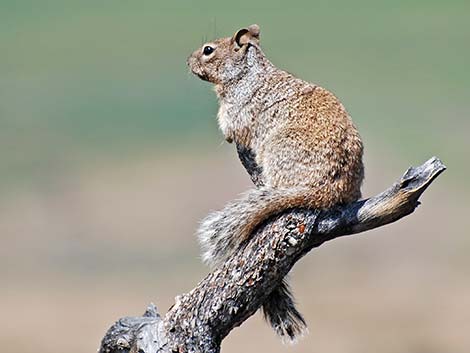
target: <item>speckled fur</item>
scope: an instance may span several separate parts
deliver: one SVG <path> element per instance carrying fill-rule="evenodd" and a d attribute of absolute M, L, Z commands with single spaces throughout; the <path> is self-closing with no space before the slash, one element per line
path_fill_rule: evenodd
<path fill-rule="evenodd" d="M 302 80 L 276 67 L 266 58 L 259 45 L 259 26 L 254 25 L 239 31 L 232 37 L 218 39 L 199 48 L 188 59 L 188 64 L 193 73 L 214 84 L 219 103 L 218 122 L 226 140 L 252 152 L 261 173 L 261 187 L 249 191 L 220 210 L 211 214 L 203 220 L 197 233 L 203 250 L 203 260 L 213 266 L 219 266 L 248 239 L 255 228 L 268 217 L 293 207 L 325 208 L 354 201 L 361 197 L 360 187 L 363 179 L 362 146 L 361 139 L 346 110 L 337 98 L 325 89 Z M 294 339 L 305 327 L 304 321 L 293 305 L 293 301 L 286 287 L 282 287 L 271 296 L 264 308 L 267 317 L 279 334 Z M 209 55 L 204 55 L 203 50 L 204 46 L 211 46 L 215 50 Z M 277 303 L 289 303 L 287 310 L 278 309 Z"/>

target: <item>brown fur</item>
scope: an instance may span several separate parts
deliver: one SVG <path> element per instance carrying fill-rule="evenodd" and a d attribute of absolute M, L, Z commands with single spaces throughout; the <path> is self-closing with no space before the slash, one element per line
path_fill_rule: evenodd
<path fill-rule="evenodd" d="M 266 58 L 259 45 L 259 26 L 253 25 L 240 30 L 231 37 L 218 39 L 195 51 L 188 59 L 188 64 L 192 72 L 201 78 L 214 84 L 220 105 L 218 115 L 219 126 L 228 142 L 233 142 L 252 152 L 261 171 L 262 186 L 247 193 L 221 210 L 208 216 L 202 223 L 198 233 L 204 252 L 204 259 L 212 265 L 219 265 L 235 251 L 260 223 L 270 216 L 290 208 L 298 207 L 325 208 L 354 201 L 361 196 L 360 188 L 363 179 L 362 144 L 360 137 L 348 114 L 338 99 L 330 92 L 318 86 L 304 81 L 276 67 Z M 295 326 L 303 323 L 285 316 L 284 328 L 275 327 L 281 335 L 294 336 L 303 329 Z M 269 303 L 267 316 L 282 315 L 273 311 L 276 306 Z M 276 300 L 283 296 L 284 290 L 277 294 Z M 213 50 L 203 49 L 209 45 Z M 292 303 L 291 311 L 295 310 Z"/>

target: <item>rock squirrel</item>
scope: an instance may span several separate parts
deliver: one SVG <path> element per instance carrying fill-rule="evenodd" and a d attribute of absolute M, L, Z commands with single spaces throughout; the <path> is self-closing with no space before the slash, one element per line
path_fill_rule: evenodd
<path fill-rule="evenodd" d="M 259 45 L 260 31 L 259 25 L 252 25 L 236 32 L 233 37 L 221 38 L 205 44 L 191 54 L 187 61 L 191 71 L 200 78 L 214 84 L 219 103 L 218 122 L 227 142 L 236 143 L 238 150 L 248 151 L 254 165 L 252 178 L 258 186 L 203 220 L 197 233 L 203 250 L 203 260 L 214 267 L 220 265 L 240 248 L 257 226 L 269 217 L 285 210 L 297 207 L 322 209 L 355 201 L 361 197 L 360 189 L 364 174 L 362 160 L 363 148 L 361 139 L 346 110 L 337 98 L 325 89 L 297 78 L 291 74 L 276 67 L 266 58 Z M 287 284 L 284 280 L 270 295 L 262 307 L 267 320 L 281 337 L 293 340 L 306 329 L 305 321 L 295 307 Z"/>

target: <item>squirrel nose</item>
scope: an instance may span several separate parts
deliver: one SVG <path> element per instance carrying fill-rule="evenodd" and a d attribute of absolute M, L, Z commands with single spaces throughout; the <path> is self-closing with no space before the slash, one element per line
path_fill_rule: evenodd
<path fill-rule="evenodd" d="M 190 54 L 186 60 L 186 62 L 187 66 L 191 66 L 191 61 L 194 60 L 192 56 L 192 53 L 191 56 Z"/>

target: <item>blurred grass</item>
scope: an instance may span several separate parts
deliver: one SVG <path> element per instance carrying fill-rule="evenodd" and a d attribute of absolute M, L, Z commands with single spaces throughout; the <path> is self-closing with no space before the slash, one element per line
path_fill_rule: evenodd
<path fill-rule="evenodd" d="M 262 1 L 255 3 L 244 1 L 229 5 L 214 1 L 203 1 L 192 7 L 181 1 L 56 1 L 4 1 L 0 1 L 0 67 L 2 74 L 0 85 L 0 156 L 3 166 L 0 178 L 0 186 L 28 185 L 39 176 L 46 178 L 58 169 L 76 165 L 79 161 L 138 153 L 142 146 L 168 150 L 186 146 L 192 149 L 203 141 L 220 141 L 214 121 L 216 102 L 208 87 L 189 75 L 185 65 L 186 56 L 205 39 L 233 33 L 238 27 L 255 22 L 261 24 L 264 49 L 277 65 L 333 90 L 344 102 L 364 136 L 367 150 L 380 144 L 413 162 L 419 162 L 433 154 L 438 155 L 454 167 L 450 177 L 463 181 L 469 169 L 461 166 L 468 152 L 467 133 L 470 127 L 468 100 L 470 96 L 470 53 L 468 24 L 470 7 L 469 1 L 318 1 L 293 1 L 286 7 L 282 2 Z"/>

